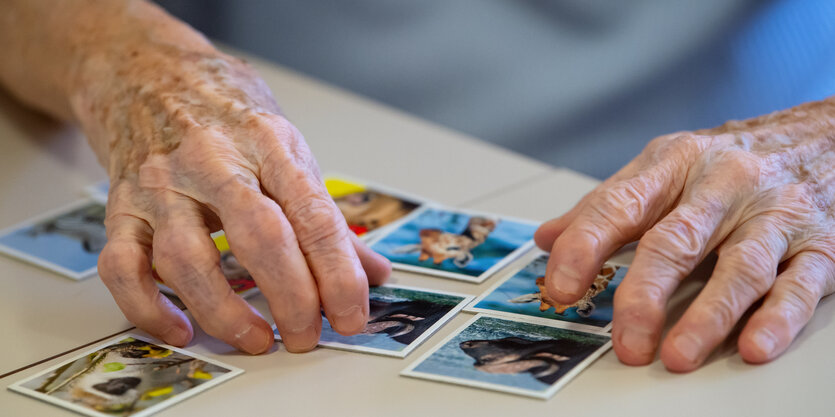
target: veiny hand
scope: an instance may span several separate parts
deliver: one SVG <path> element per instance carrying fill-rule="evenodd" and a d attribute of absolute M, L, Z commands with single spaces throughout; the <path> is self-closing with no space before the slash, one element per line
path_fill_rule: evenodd
<path fill-rule="evenodd" d="M 106 225 L 109 240 L 99 260 L 99 273 L 129 321 L 166 342 L 182 346 L 190 340 L 194 331 L 185 315 L 160 294 L 152 279 L 152 263 L 165 282 L 175 290 L 204 331 L 246 352 L 261 353 L 272 347 L 273 335 L 268 323 L 227 285 L 209 232 L 223 228 L 235 256 L 254 278 L 266 298 L 288 351 L 311 350 L 319 341 L 322 308 L 336 331 L 348 335 L 364 330 L 368 315 L 368 286 L 383 283 L 391 268 L 387 260 L 369 250 L 353 235 L 323 185 L 316 164 L 300 132 L 282 116 L 268 88 L 247 64 L 202 44 L 185 50 L 169 44 L 154 44 L 143 41 L 86 57 L 72 106 L 111 178 Z"/>
<path fill-rule="evenodd" d="M 717 265 L 705 287 L 662 342 L 660 356 L 667 369 L 684 372 L 698 368 L 755 302 L 764 299 L 745 325 L 738 339 L 739 354 L 748 362 L 763 363 L 783 353 L 811 317 L 820 298 L 835 291 L 835 219 L 832 212 L 835 195 L 835 101 L 829 99 L 742 122 L 730 122 L 716 129 L 667 135 L 654 139 L 637 158 L 594 190 L 567 214 L 544 224 L 536 233 L 537 245 L 552 252 L 546 275 L 547 293 L 559 302 L 571 303 L 583 295 L 603 262 L 621 245 L 640 239 L 634 261 L 615 295 L 613 337 L 615 353 L 625 364 L 640 365 L 653 361 L 664 323 L 667 302 L 679 283 L 714 249 L 718 254 Z"/>

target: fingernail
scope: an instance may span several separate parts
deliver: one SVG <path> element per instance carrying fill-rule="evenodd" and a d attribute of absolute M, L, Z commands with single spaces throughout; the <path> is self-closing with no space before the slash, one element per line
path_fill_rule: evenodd
<path fill-rule="evenodd" d="M 288 330 L 282 338 L 282 341 L 289 352 L 294 353 L 306 352 L 311 350 L 318 345 L 318 336 L 316 329 L 313 325 L 305 326 Z"/>
<path fill-rule="evenodd" d="M 653 332 L 648 329 L 638 326 L 624 328 L 621 333 L 621 344 L 630 351 L 637 354 L 644 355 L 652 354 L 655 350 L 656 346 L 653 335 Z"/>
<path fill-rule="evenodd" d="M 767 357 L 770 357 L 774 351 L 777 343 L 777 339 L 773 332 L 766 328 L 762 328 L 755 332 L 752 337 L 754 342 L 762 351 Z"/>
<path fill-rule="evenodd" d="M 586 289 L 583 288 L 579 274 L 575 269 L 562 265 L 558 265 L 555 272 L 554 279 L 555 277 L 556 290 L 566 296 L 580 296 L 584 294 Z"/>
<path fill-rule="evenodd" d="M 263 334 L 250 322 L 243 330 L 235 334 L 235 338 L 240 349 L 251 354 L 259 354 L 265 352 L 270 346 L 272 342 L 272 335 Z"/>
<path fill-rule="evenodd" d="M 340 329 L 337 330 L 344 332 L 358 332 L 362 330 L 366 327 L 367 321 L 362 309 L 360 305 L 356 305 L 336 314 L 334 325 Z"/>
<path fill-rule="evenodd" d="M 689 333 L 683 333 L 676 337 L 673 342 L 674 347 L 682 357 L 695 364 L 698 360 L 703 346 L 702 340 L 696 335 Z"/>

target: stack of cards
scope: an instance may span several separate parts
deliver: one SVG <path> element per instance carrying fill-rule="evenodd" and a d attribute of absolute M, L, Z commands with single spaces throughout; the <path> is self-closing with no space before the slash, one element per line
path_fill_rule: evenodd
<path fill-rule="evenodd" d="M 85 353 L 10 386 L 9 389 L 89 416 L 147 416 L 241 374 L 243 370 L 167 345 L 151 343 L 133 334 L 116 338 Z"/>

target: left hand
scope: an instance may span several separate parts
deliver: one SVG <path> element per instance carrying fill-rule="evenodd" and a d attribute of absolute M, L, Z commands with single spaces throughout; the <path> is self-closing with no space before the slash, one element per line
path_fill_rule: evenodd
<path fill-rule="evenodd" d="M 835 291 L 835 102 L 831 99 L 740 122 L 731 122 L 711 130 L 671 134 L 654 139 L 639 156 L 581 200 L 571 211 L 542 225 L 534 238 L 541 248 L 552 251 L 545 278 L 548 294 L 560 303 L 573 303 L 585 293 L 603 262 L 621 245 L 640 239 L 635 258 L 615 296 L 613 336 L 614 348 L 622 363 L 643 365 L 653 361 L 664 326 L 667 302 L 679 283 L 714 249 L 719 256 L 714 272 L 701 292 L 661 344 L 660 358 L 671 371 L 689 371 L 698 368 L 753 304 L 762 298 L 763 302 L 746 323 L 737 343 L 741 357 L 750 363 L 768 362 L 784 352 L 812 315 L 820 298 Z"/>

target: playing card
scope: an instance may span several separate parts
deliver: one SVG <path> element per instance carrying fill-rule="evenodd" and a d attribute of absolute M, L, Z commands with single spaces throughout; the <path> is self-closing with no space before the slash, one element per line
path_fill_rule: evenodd
<path fill-rule="evenodd" d="M 545 399 L 549 398 L 612 346 L 610 336 L 602 333 L 588 333 L 535 323 L 515 321 L 479 314 L 404 370 L 401 375 L 510 393 Z"/>
<path fill-rule="evenodd" d="M 213 239 L 217 248 L 220 252 L 220 265 L 228 283 L 235 293 L 244 298 L 247 298 L 259 292 L 254 279 L 238 261 L 229 248 L 225 235 L 221 232 L 213 234 Z M 167 294 L 177 296 L 176 292 L 165 284 L 163 280 L 157 274 L 153 274 L 161 291 Z"/>
<path fill-rule="evenodd" d="M 342 336 L 334 331 L 324 316 L 321 336 L 319 345 L 352 351 L 371 353 L 396 357 L 405 357 L 461 310 L 462 307 L 472 300 L 471 296 L 401 286 L 388 285 L 379 287 L 373 287 L 369 289 L 370 307 L 369 321 L 365 330 L 360 334 L 352 336 Z M 276 339 L 280 341 L 280 336 L 276 330 Z"/>
<path fill-rule="evenodd" d="M 425 199 L 407 194 L 381 185 L 371 184 L 366 181 L 349 179 L 341 175 L 330 175 L 325 177 L 326 188 L 347 221 L 349 228 L 362 238 L 367 239 L 390 224 L 408 215 L 425 203 Z"/>
<path fill-rule="evenodd" d="M 472 312 L 481 312 L 513 318 L 537 317 L 561 321 L 565 323 L 566 327 L 590 331 L 608 330 L 611 326 L 613 311 L 613 299 L 615 291 L 621 282 L 627 271 L 626 267 L 606 262 L 597 275 L 591 287 L 580 300 L 570 305 L 558 303 L 550 298 L 544 290 L 544 278 L 549 255 L 539 249 L 526 256 L 529 261 L 520 269 L 475 299 L 465 310 Z"/>
<path fill-rule="evenodd" d="M 136 417 L 147 416 L 241 374 L 243 370 L 168 345 L 152 343 L 136 335 L 124 335 L 113 339 L 85 353 L 35 375 L 13 384 L 8 389 L 90 416 L 127 416 Z"/>
<path fill-rule="evenodd" d="M 480 283 L 532 246 L 532 238 L 537 225 L 531 222 L 467 211 L 430 206 L 426 206 L 405 218 L 370 243 L 371 248 L 392 261 L 394 268 L 467 281 Z"/>
<path fill-rule="evenodd" d="M 106 237 L 104 225 L 105 207 L 100 203 L 85 199 L 22 223 L 0 232 L 0 252 L 45 268 L 76 280 L 82 279 L 95 274 L 99 255 L 106 242 Z"/>

